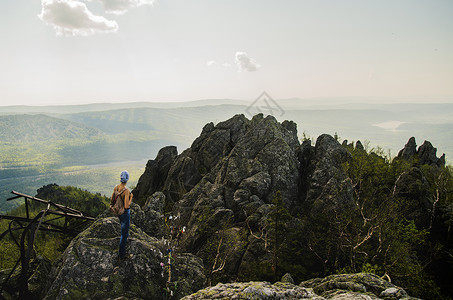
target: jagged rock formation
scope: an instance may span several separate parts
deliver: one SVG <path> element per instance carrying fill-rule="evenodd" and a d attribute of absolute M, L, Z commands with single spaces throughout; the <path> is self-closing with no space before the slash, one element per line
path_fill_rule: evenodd
<path fill-rule="evenodd" d="M 353 210 L 354 205 L 353 198 L 353 192 L 352 187 L 346 176 L 341 165 L 343 163 L 351 159 L 351 154 L 343 147 L 330 135 L 324 134 L 318 137 L 315 147 L 311 152 L 315 153 L 309 162 L 309 167 L 305 170 L 301 170 L 301 173 L 307 173 L 309 180 L 308 185 L 309 187 L 305 201 L 306 209 L 310 209 L 314 215 L 319 214 L 323 214 L 334 211 Z"/>
<path fill-rule="evenodd" d="M 365 150 L 363 144 L 362 145 L 361 141 L 357 141 L 356 144 L 356 149 L 361 150 Z"/>
<path fill-rule="evenodd" d="M 434 148 L 430 142 L 426 141 L 417 149 L 415 138 L 411 137 L 406 144 L 403 149 L 399 152 L 397 157 L 408 161 L 412 161 L 417 157 L 416 165 L 420 166 L 425 164 L 433 166 L 444 167 L 445 165 L 445 153 L 439 159 L 436 154 L 437 152 L 437 148 Z"/>
<path fill-rule="evenodd" d="M 436 153 L 438 148 L 434 148 L 430 142 L 429 141 L 425 141 L 419 148 L 417 152 L 418 155 L 420 160 L 419 163 L 421 165 L 426 164 L 431 165 L 435 165 L 441 167 L 445 166 L 445 154 L 444 154 L 439 158 L 438 159 Z"/>
<path fill-rule="evenodd" d="M 165 196 L 162 192 L 157 192 L 152 195 L 148 197 L 142 208 L 134 202 L 131 203 L 131 224 L 134 224 L 151 237 L 160 238 L 164 237 L 165 233 L 165 222 L 163 212 L 163 207 L 165 200 Z M 111 216 L 109 209 L 107 209 L 96 218 L 101 219 L 106 218 Z"/>
<path fill-rule="evenodd" d="M 200 256 L 204 259 L 206 268 L 212 268 L 213 262 L 207 258 L 212 255 L 212 243 L 219 243 L 220 235 L 223 243 L 229 245 L 229 253 L 223 262 L 222 272 L 228 278 L 250 278 L 256 268 L 268 264 L 272 258 L 265 239 L 255 237 L 269 224 L 269 215 L 274 198 L 279 191 L 285 207 L 294 213 L 301 212 L 309 214 L 313 217 L 339 211 L 354 210 L 353 193 L 351 185 L 340 165 L 350 159 L 350 154 L 331 135 L 321 135 L 313 147 L 310 141 L 306 141 L 301 145 L 298 140 L 296 124 L 289 121 L 279 122 L 272 116 L 257 115 L 250 120 L 241 115 L 237 115 L 232 118 L 216 125 L 209 123 L 203 129 L 201 134 L 190 147 L 175 158 L 164 181 L 162 191 L 166 196 L 166 208 L 171 209 L 174 215 L 179 216 L 180 225 L 188 228 L 181 243 L 182 249 Z M 146 196 L 158 190 L 147 188 L 158 185 L 147 184 L 146 181 L 157 177 L 160 168 L 148 168 L 140 179 L 134 194 Z M 149 165 L 156 164 L 150 160 Z"/>
<path fill-rule="evenodd" d="M 405 146 L 398 154 L 397 158 L 412 163 L 413 168 L 401 174 L 395 184 L 393 195 L 407 200 L 407 219 L 414 220 L 419 228 L 427 228 L 431 226 L 435 207 L 435 203 L 429 194 L 430 185 L 420 169 L 424 165 L 440 168 L 445 166 L 445 153 L 439 159 L 436 155 L 437 149 L 433 147 L 429 141 L 426 141 L 417 149 L 415 138 L 411 137 Z"/>
<path fill-rule="evenodd" d="M 417 147 L 415 139 L 415 137 L 411 137 L 406 144 L 403 149 L 399 152 L 397 157 L 407 160 L 409 160 L 413 158 L 413 157 L 417 152 L 416 147 Z"/>
<path fill-rule="evenodd" d="M 149 160 L 146 166 L 145 171 L 141 177 L 136 187 L 133 191 L 134 196 L 136 201 L 142 205 L 145 201 L 147 196 L 152 195 L 156 191 L 160 191 L 163 189 L 169 170 L 177 155 L 177 150 L 175 146 L 169 146 L 163 148 L 159 151 L 157 156 L 155 160 Z"/>
<path fill-rule="evenodd" d="M 318 278 L 302 282 L 298 286 L 290 282 L 283 281 L 272 284 L 265 282 L 253 282 L 222 284 L 220 283 L 215 286 L 204 289 L 183 298 L 183 300 L 202 299 L 261 299 L 266 300 L 289 299 L 311 299 L 315 300 L 332 299 L 348 299 L 355 300 L 366 299 L 370 300 L 385 299 L 417 299 L 408 296 L 403 289 L 385 281 L 373 274 L 365 273 L 360 273 L 356 274 L 350 274 L 334 275 L 323 278 Z"/>

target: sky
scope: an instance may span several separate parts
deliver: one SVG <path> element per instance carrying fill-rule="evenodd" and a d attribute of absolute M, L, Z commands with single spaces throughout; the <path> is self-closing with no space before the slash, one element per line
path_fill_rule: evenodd
<path fill-rule="evenodd" d="M 158 102 L 229 98 L 234 99 L 253 100 L 265 91 L 274 98 L 367 97 L 421 101 L 453 102 L 453 0 L 329 0 L 288 0 L 280 1 L 256 0 L 1 0 L 0 6 L 0 105 L 33 105 L 152 101 Z"/>

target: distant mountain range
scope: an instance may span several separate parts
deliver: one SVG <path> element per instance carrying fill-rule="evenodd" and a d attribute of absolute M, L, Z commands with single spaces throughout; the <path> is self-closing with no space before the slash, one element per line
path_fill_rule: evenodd
<path fill-rule="evenodd" d="M 446 154 L 447 165 L 453 155 L 453 103 L 412 104 L 408 103 L 387 104 L 351 103 L 336 104 L 332 99 L 295 99 L 273 100 L 251 102 L 227 99 L 198 101 L 179 103 L 113 103 L 61 106 L 0 106 L 0 208 L 4 207 L 4 200 L 12 189 L 24 188 L 31 193 L 44 184 L 76 185 L 91 178 L 87 188 L 93 192 L 109 193 L 111 184 L 115 182 L 117 169 L 110 167 L 135 169 L 139 174 L 138 167 L 145 168 L 146 160 L 154 158 L 161 147 L 168 145 L 176 145 L 179 153 L 188 148 L 207 123 L 211 122 L 215 124 L 236 114 L 242 114 L 251 119 L 250 113 L 263 112 L 272 112 L 280 122 L 286 119 L 297 122 L 299 139 L 308 137 L 314 139 L 325 132 L 350 142 L 360 140 L 370 148 L 379 147 L 395 156 L 412 135 L 420 146 L 427 139 L 438 147 L 438 155 Z M 29 180 L 32 174 L 40 176 L 38 180 Z M 94 177 L 93 168 L 99 173 Z"/>
<path fill-rule="evenodd" d="M 104 134 L 101 130 L 94 127 L 87 126 L 84 124 L 53 117 L 41 114 L 35 115 L 25 115 L 12 115 L 0 116 L 0 141 L 16 143 L 24 143 L 61 140 L 68 139 L 90 139 L 103 136 Z"/>

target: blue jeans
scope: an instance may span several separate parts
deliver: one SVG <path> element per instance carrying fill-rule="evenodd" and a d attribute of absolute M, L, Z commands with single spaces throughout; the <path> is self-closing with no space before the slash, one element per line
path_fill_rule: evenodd
<path fill-rule="evenodd" d="M 119 218 L 121 225 L 121 235 L 119 249 L 119 257 L 122 258 L 126 255 L 126 244 L 129 233 L 130 221 L 130 209 L 125 209 L 124 213 L 123 214 L 119 216 Z"/>

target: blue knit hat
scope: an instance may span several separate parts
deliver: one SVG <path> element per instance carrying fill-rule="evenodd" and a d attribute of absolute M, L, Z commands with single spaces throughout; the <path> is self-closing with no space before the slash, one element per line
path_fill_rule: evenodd
<path fill-rule="evenodd" d="M 124 170 L 126 171 L 122 171 L 120 175 L 120 179 L 122 183 L 126 183 L 129 179 L 129 175 L 128 171 Z"/>

